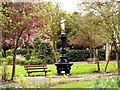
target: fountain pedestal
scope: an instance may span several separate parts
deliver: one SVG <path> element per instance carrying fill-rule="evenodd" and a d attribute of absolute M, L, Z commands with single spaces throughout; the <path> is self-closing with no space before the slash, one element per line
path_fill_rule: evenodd
<path fill-rule="evenodd" d="M 71 67 L 73 64 L 74 63 L 57 63 L 55 64 L 57 68 L 57 74 L 60 75 L 64 75 L 62 74 L 69 75 L 70 75 L 70 71 Z"/>
<path fill-rule="evenodd" d="M 65 75 L 70 75 L 71 65 L 72 67 L 73 63 L 69 63 L 67 60 L 66 51 L 66 33 L 61 33 L 62 46 L 61 51 L 61 55 L 59 60 L 58 63 L 55 64 L 57 68 L 56 67 L 57 71 L 57 74 L 60 75 L 67 74 Z"/>

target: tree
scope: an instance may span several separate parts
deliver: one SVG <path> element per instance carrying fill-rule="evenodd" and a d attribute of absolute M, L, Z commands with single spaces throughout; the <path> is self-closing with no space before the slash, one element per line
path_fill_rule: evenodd
<path fill-rule="evenodd" d="M 101 20 L 99 23 L 100 23 L 100 27 L 101 27 L 103 31 L 104 29 L 104 35 L 107 36 L 105 37 L 109 39 L 109 44 L 110 42 L 112 46 L 113 46 L 116 53 L 116 58 L 118 69 L 118 73 L 120 72 L 119 53 L 119 48 L 117 44 L 118 41 L 116 41 L 120 39 L 119 38 L 118 36 L 120 31 L 118 28 L 119 25 L 117 24 L 119 23 L 118 20 L 118 6 L 117 2 L 113 2 L 111 1 L 109 2 L 99 2 L 89 3 L 89 8 L 95 11 L 99 16 Z M 108 56 L 107 60 L 108 59 L 106 64 L 105 71 L 107 70 L 107 66 L 109 61 L 110 61 L 110 55 L 108 55 Z M 110 54 L 109 52 L 108 54 Z"/>
<path fill-rule="evenodd" d="M 1 3 L 0 7 L 2 7 L 1 12 L 0 14 L 2 18 L 1 19 L 1 26 L 0 24 L 1 28 L 1 34 L 2 32 L 1 37 L 1 44 L 3 51 L 3 56 L 6 57 L 6 50 L 8 50 L 11 46 L 12 45 L 10 41 L 12 40 L 9 40 L 7 44 L 6 38 L 7 40 L 7 33 L 5 32 L 3 32 L 3 28 L 4 30 L 3 25 L 3 21 L 6 22 L 8 21 L 5 21 L 9 19 L 7 17 L 6 20 L 3 18 L 5 14 L 6 2 L 2 2 L 4 3 Z"/>
<path fill-rule="evenodd" d="M 98 67 L 98 72 L 100 72 L 100 68 L 98 59 L 98 55 L 97 48 L 103 46 L 105 42 L 104 37 L 103 35 L 102 37 L 102 30 L 99 26 L 99 23 L 98 23 L 100 19 L 99 20 L 99 16 L 95 15 L 96 14 L 92 11 L 88 11 L 88 13 L 82 16 L 82 14 L 80 13 L 74 13 L 72 16 L 73 20 L 72 22 L 74 27 L 74 31 L 73 29 L 75 35 L 74 36 L 72 40 L 70 40 L 70 43 L 76 44 L 90 48 L 89 49 L 91 54 L 94 54 L 94 57 Z M 92 57 L 92 56 L 93 55 L 89 56 Z"/>
<path fill-rule="evenodd" d="M 47 35 L 50 36 L 51 45 L 54 53 L 54 62 L 57 62 L 58 61 L 58 57 L 57 44 L 57 40 L 59 39 L 60 31 L 61 31 L 60 28 L 60 22 L 61 18 L 60 14 L 59 5 L 58 4 L 54 5 L 53 4 L 49 2 L 50 3 L 47 3 L 45 8 L 46 14 L 46 18 L 43 19 L 46 20 L 48 22 L 42 32 L 42 33 Z"/>
<path fill-rule="evenodd" d="M 21 44 L 24 41 L 22 40 L 26 40 L 25 37 L 26 36 L 31 36 L 29 35 L 33 34 L 37 33 L 38 29 L 39 31 L 41 27 L 42 28 L 44 24 L 43 23 L 42 18 L 41 20 L 42 16 L 42 13 L 40 14 L 36 14 L 43 11 L 42 10 L 41 8 L 41 11 L 39 11 L 41 6 L 43 5 L 37 4 L 33 4 L 29 2 L 14 2 L 16 3 L 10 2 L 2 2 L 2 13 L 0 15 L 2 15 L 2 33 L 5 34 L 2 36 L 4 39 L 4 35 L 7 37 L 7 39 L 10 39 L 12 43 L 13 47 L 13 62 L 12 75 L 11 79 L 12 81 L 15 75 L 15 69 L 16 53 L 17 49 Z M 2 40 L 3 42 L 5 41 L 3 40 Z M 28 38 L 27 40 L 29 40 Z"/>

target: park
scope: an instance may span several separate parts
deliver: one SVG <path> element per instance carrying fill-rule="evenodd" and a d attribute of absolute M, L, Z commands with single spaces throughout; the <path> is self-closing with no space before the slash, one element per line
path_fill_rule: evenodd
<path fill-rule="evenodd" d="M 5 89 L 12 90 L 18 88 L 22 89 L 26 88 L 31 89 L 36 88 L 40 89 L 45 88 L 49 89 L 50 88 L 54 89 L 55 88 L 73 89 L 80 88 L 86 89 L 90 88 L 95 89 L 110 89 L 114 88 L 116 90 L 120 89 L 120 1 L 115 0 L 115 1 L 110 0 L 108 1 L 104 0 L 92 1 L 82 1 L 78 0 L 78 2 L 70 0 L 70 2 L 66 1 L 60 2 L 39 0 L 31 1 L 33 0 L 23 1 L 18 1 L 15 0 L 11 1 L 2 1 L 0 4 L 0 17 L 2 17 L 0 20 L 1 25 L 0 26 L 0 89 Z M 71 8 L 73 3 L 77 5 L 77 9 Z M 65 5 L 72 5 L 65 8 L 67 8 L 71 11 L 65 10 L 64 3 Z"/>

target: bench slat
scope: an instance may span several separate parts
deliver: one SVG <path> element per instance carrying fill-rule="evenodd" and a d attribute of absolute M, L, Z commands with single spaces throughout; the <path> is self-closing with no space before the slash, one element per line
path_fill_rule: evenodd
<path fill-rule="evenodd" d="M 41 65 L 26 65 L 23 67 L 45 67 L 47 66 L 43 64 Z"/>
<path fill-rule="evenodd" d="M 42 68 L 38 67 L 34 67 L 32 68 L 25 68 L 25 70 L 29 70 L 40 69 L 47 69 L 47 67 Z"/>
<path fill-rule="evenodd" d="M 37 72 L 45 72 L 45 77 L 46 75 L 46 73 L 52 71 L 47 69 L 47 65 L 46 64 L 42 64 L 40 65 L 25 65 L 24 67 L 28 74 L 29 77 L 30 75 L 30 73 Z"/>
<path fill-rule="evenodd" d="M 37 72 L 50 72 L 52 70 L 42 70 L 44 71 L 40 70 L 42 71 L 38 70 L 33 70 L 35 71 L 31 70 L 33 71 L 28 71 L 28 73 Z"/>

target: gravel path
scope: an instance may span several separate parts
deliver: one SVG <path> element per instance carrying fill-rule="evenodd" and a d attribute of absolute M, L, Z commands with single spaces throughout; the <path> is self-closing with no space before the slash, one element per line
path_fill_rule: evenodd
<path fill-rule="evenodd" d="M 112 73 L 103 74 L 99 74 L 95 73 L 97 74 L 88 74 L 73 76 L 74 75 L 69 76 L 65 77 L 67 76 L 63 77 L 65 76 L 46 76 L 48 77 L 41 76 L 37 77 L 39 76 L 35 77 L 25 77 L 23 78 L 29 81 L 27 81 L 29 85 L 30 82 L 32 85 L 38 86 L 53 85 L 65 82 L 78 81 L 92 80 L 96 78 L 100 78 L 98 77 L 103 78 L 104 76 L 104 78 L 113 76 L 111 77 L 113 77 L 117 75 L 118 74 Z M 0 88 L 5 88 L 7 86 L 13 86 L 21 88 L 20 84 L 16 83 L 9 83 L 5 85 L 1 84 L 0 83 Z"/>

